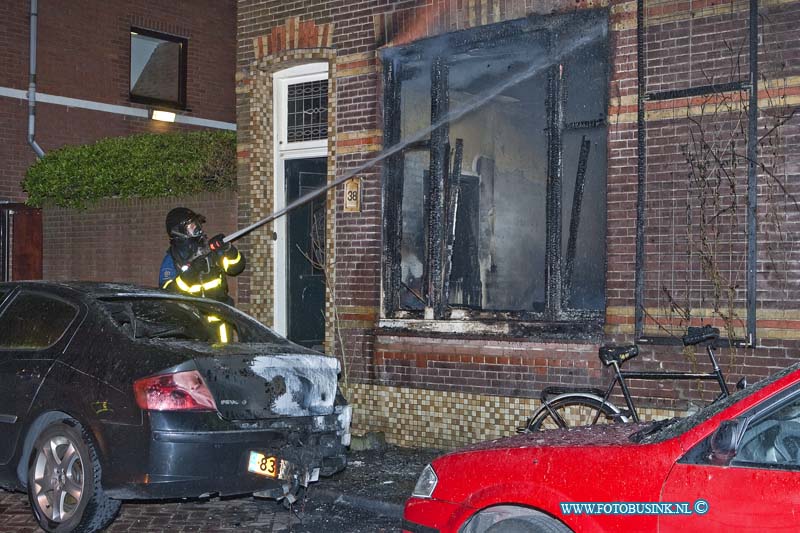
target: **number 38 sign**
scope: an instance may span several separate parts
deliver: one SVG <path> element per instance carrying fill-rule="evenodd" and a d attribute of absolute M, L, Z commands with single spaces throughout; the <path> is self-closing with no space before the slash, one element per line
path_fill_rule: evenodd
<path fill-rule="evenodd" d="M 345 182 L 344 187 L 344 192 L 345 196 L 344 201 L 344 212 L 360 212 L 360 201 L 361 195 L 360 188 L 361 182 L 360 178 L 354 178 Z"/>

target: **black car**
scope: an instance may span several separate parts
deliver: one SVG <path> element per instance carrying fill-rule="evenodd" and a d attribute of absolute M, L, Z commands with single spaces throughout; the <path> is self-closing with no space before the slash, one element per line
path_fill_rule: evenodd
<path fill-rule="evenodd" d="M 110 524 L 125 499 L 185 498 L 255 493 L 262 496 L 291 499 L 302 486 L 343 469 L 346 463 L 345 448 L 349 441 L 351 410 L 337 386 L 338 360 L 296 345 L 233 307 L 207 300 L 183 297 L 127 285 L 94 283 L 0 282 L 0 487 L 27 491 L 34 515 L 45 531 L 96 531 Z"/>

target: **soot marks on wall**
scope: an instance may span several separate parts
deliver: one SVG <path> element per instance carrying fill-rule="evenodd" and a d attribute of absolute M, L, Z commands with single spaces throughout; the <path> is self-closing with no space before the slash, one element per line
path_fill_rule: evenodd
<path fill-rule="evenodd" d="M 604 309 L 606 132 L 605 111 L 607 105 L 608 63 L 605 35 L 607 15 L 603 10 L 504 23 L 446 35 L 384 52 L 384 112 L 388 148 L 444 120 L 426 139 L 405 144 L 399 155 L 388 160 L 384 170 L 385 230 L 384 310 L 387 317 L 448 318 L 457 307 L 473 318 L 560 321 L 588 319 L 597 323 Z M 569 46 L 582 40 L 588 24 L 604 37 L 588 46 Z"/>

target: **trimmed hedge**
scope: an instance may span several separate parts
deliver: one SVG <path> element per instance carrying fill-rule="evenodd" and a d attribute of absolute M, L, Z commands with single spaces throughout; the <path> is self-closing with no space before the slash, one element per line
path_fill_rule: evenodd
<path fill-rule="evenodd" d="M 104 198 L 167 197 L 234 188 L 236 172 L 236 133 L 228 131 L 199 131 L 186 133 L 145 134 L 103 139 L 91 145 L 69 146 L 48 153 L 29 168 L 21 185 L 28 195 L 27 203 L 32 206 L 53 205 L 77 208 L 84 208 Z"/>

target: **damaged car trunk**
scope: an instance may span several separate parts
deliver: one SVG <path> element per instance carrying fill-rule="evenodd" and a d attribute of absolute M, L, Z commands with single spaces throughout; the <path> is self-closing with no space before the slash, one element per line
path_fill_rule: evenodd
<path fill-rule="evenodd" d="M 232 308 L 210 304 L 205 301 L 193 301 L 167 298 L 145 299 L 122 296 L 100 300 L 120 326 L 133 338 L 144 343 L 155 343 L 179 357 L 183 356 L 186 360 L 158 374 L 197 372 L 207 388 L 214 406 L 213 416 L 231 424 L 238 430 L 252 432 L 267 431 L 262 436 L 269 445 L 272 455 L 252 449 L 247 461 L 261 464 L 264 459 L 274 456 L 274 450 L 280 450 L 281 461 L 276 456 L 276 477 L 292 484 L 261 492 L 265 495 L 280 497 L 325 475 L 330 475 L 344 467 L 344 446 L 349 444 L 350 410 L 338 389 L 337 381 L 340 368 L 338 360 L 292 343 Z M 140 388 L 158 398 L 162 393 L 158 382 L 144 381 Z M 167 423 L 161 438 L 168 440 L 175 429 Z M 249 464 L 247 470 L 262 475 L 262 469 Z M 282 465 L 280 461 L 291 463 L 291 468 Z M 159 329 L 149 329 L 154 322 Z"/>
<path fill-rule="evenodd" d="M 203 377 L 215 399 L 220 417 L 232 421 L 247 421 L 273 419 L 281 417 L 307 417 L 332 415 L 337 389 L 338 360 L 315 353 L 287 353 L 287 346 L 279 344 L 253 344 L 242 346 L 224 346 L 216 353 L 201 353 L 201 348 L 187 344 L 181 345 L 188 350 L 198 350 L 194 353 L 193 363 Z M 298 352 L 304 349 L 295 348 Z"/>
<path fill-rule="evenodd" d="M 302 487 L 345 468 L 352 410 L 338 388 L 339 360 L 294 344 L 238 310 L 216 302 L 167 294 L 159 291 L 117 284 L 24 282 L 0 284 L 0 472 L 0 487 L 28 490 L 36 518 L 43 527 L 74 527 L 86 521 L 106 524 L 113 519 L 114 501 L 131 499 L 192 498 L 219 495 L 251 494 L 293 502 Z M 81 479 L 80 485 L 60 481 L 61 464 L 68 460 L 72 466 L 67 479 Z"/>

